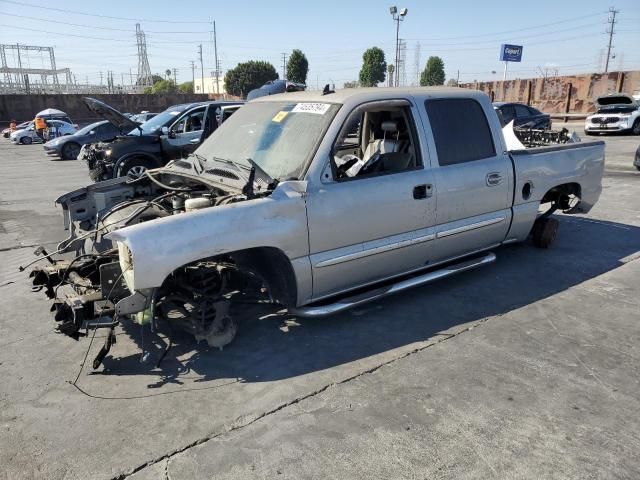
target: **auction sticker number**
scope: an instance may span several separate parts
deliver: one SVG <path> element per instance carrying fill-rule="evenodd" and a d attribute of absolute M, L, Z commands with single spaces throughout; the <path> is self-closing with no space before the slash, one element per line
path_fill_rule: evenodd
<path fill-rule="evenodd" d="M 317 114 L 322 115 L 326 113 L 330 107 L 330 104 L 320 103 L 299 103 L 292 109 L 292 113 L 306 113 Z"/>

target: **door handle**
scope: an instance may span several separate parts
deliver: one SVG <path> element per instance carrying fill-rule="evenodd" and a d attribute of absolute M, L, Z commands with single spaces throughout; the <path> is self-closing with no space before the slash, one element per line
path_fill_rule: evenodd
<path fill-rule="evenodd" d="M 433 188 L 431 184 L 423 184 L 413 187 L 413 199 L 423 199 L 431 197 L 433 192 Z"/>
<path fill-rule="evenodd" d="M 496 186 L 502 183 L 502 177 L 499 173 L 495 172 L 493 172 L 486 175 L 486 182 L 487 186 Z"/>

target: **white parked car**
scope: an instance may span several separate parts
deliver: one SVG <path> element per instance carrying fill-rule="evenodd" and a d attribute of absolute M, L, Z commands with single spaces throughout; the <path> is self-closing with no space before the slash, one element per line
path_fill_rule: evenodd
<path fill-rule="evenodd" d="M 585 123 L 585 134 L 590 135 L 598 133 L 623 132 L 630 132 L 635 135 L 640 135 L 640 101 L 629 95 L 621 93 L 617 93 L 599 97 L 596 101 L 597 110 L 595 114 L 588 116 Z"/>
<path fill-rule="evenodd" d="M 74 134 L 77 130 L 75 126 L 67 122 L 59 120 L 46 120 L 49 134 L 44 140 L 48 140 L 62 136 Z M 21 144 L 42 143 L 43 141 L 37 134 L 33 125 L 31 125 L 25 129 L 17 130 L 10 135 L 11 141 L 16 144 Z"/>

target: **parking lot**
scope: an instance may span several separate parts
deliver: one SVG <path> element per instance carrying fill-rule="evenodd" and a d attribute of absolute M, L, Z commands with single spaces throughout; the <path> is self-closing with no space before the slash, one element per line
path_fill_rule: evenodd
<path fill-rule="evenodd" d="M 558 240 L 550 250 L 535 249 L 530 243 L 500 247 L 492 265 L 324 319 L 296 319 L 261 304 L 250 318 L 243 318 L 236 341 L 221 351 L 196 344 L 191 336 L 180 334 L 158 368 L 155 364 L 167 338 L 162 331 L 151 336 L 129 325 L 120 330 L 105 368 L 92 373 L 90 362 L 80 371 L 89 343 L 56 334 L 45 294 L 31 292 L 28 274 L 17 269 L 35 258 L 32 253 L 39 244 L 50 250 L 65 236 L 60 210 L 52 203 L 57 196 L 89 183 L 86 165 L 77 161 L 51 161 L 39 145 L 14 145 L 0 138 L 0 467 L 0 478 L 93 479 L 221 478 L 225 479 L 378 478 L 640 478 L 640 347 L 640 173 L 631 165 L 640 137 L 606 136 L 606 168 L 601 200 L 587 216 L 558 215 L 561 225 Z M 88 358 L 94 357 L 102 343 L 96 338 Z M 140 345 L 148 351 L 150 359 L 141 362 Z"/>

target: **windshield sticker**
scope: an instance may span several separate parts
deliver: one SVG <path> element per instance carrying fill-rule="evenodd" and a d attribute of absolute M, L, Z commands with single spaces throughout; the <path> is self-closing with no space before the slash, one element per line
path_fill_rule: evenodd
<path fill-rule="evenodd" d="M 330 104 L 320 103 L 298 103 L 292 110 L 293 113 L 309 113 L 322 115 L 326 113 L 330 107 Z"/>
<path fill-rule="evenodd" d="M 281 111 L 277 113 L 272 119 L 273 122 L 279 123 L 287 116 L 289 112 L 285 111 Z"/>

